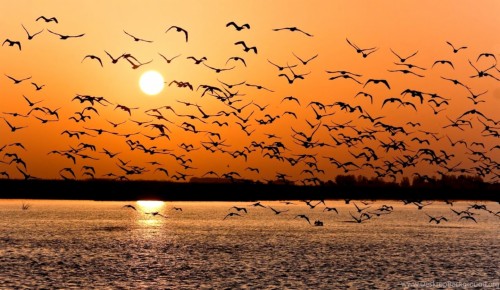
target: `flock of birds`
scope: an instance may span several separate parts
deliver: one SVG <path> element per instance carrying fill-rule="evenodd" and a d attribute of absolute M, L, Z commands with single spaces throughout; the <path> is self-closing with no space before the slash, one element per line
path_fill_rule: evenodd
<path fill-rule="evenodd" d="M 46 87 L 60 85 L 40 83 L 27 73 L 23 76 L 4 75 L 17 87 L 27 92 L 18 97 L 26 102 L 15 111 L 1 110 L 0 177 L 21 176 L 26 179 L 36 178 L 23 154 L 38 144 L 26 144 L 17 138 L 19 132 L 56 124 L 64 119 L 68 127 L 59 133 L 67 140 L 65 145 L 45 153 L 66 164 L 54 174 L 63 179 L 108 178 L 123 180 L 143 178 L 147 172 L 151 178 L 186 181 L 193 176 L 234 179 L 249 179 L 298 183 L 306 185 L 324 184 L 330 172 L 345 174 L 363 174 L 394 181 L 413 174 L 430 181 L 432 177 L 422 172 L 431 172 L 441 175 L 463 174 L 478 176 L 494 184 L 500 180 L 498 156 L 500 129 L 500 120 L 481 111 L 488 105 L 487 93 L 466 83 L 481 79 L 485 87 L 497 85 L 499 70 L 495 53 L 482 52 L 466 63 L 472 72 L 469 78 L 458 80 L 451 76 L 468 48 L 443 41 L 443 45 L 449 46 L 449 54 L 429 64 L 418 63 L 419 50 L 405 54 L 392 48 L 387 50 L 394 68 L 383 71 L 385 75 L 401 74 L 407 78 L 408 88 L 396 92 L 391 78 L 377 78 L 340 68 L 326 70 L 325 79 L 329 80 L 333 91 L 336 86 L 353 88 L 356 92 L 353 96 L 327 102 L 304 97 L 281 95 L 270 87 L 246 80 L 235 83 L 224 81 L 224 75 L 233 70 L 244 70 L 264 54 L 259 47 L 241 40 L 251 25 L 228 22 L 224 29 L 233 31 L 234 46 L 241 52 L 237 55 L 229 55 L 224 65 L 209 64 L 210 56 L 183 56 L 191 66 L 201 66 L 211 71 L 214 78 L 198 84 L 185 80 L 170 80 L 165 83 L 177 92 L 188 92 L 190 96 L 156 108 L 135 107 L 107 97 L 76 93 L 66 97 L 67 104 L 50 105 L 40 97 Z M 160 60 L 142 59 L 127 52 L 111 53 L 104 48 L 96 48 L 95 53 L 78 56 L 84 66 L 95 64 L 95 70 L 124 63 L 134 70 L 158 61 L 167 66 L 182 59 L 181 53 L 170 56 L 159 52 Z M 309 70 L 312 62 L 321 62 L 321 55 L 314 53 L 305 57 L 292 52 L 284 63 L 262 57 L 269 69 L 277 72 L 275 81 L 293 86 L 320 72 Z M 3 40 L 4 49 L 22 49 L 27 45 L 36 45 L 37 38 L 47 32 L 65 42 L 91 36 L 84 33 L 61 34 L 57 28 L 63 25 L 56 17 L 41 16 L 35 20 L 46 27 L 34 33 L 21 24 L 26 35 L 16 35 Z M 411 80 L 426 78 L 425 74 L 431 70 L 440 72 L 439 82 L 460 90 L 461 94 L 452 96 L 413 86 Z M 375 54 L 383 53 L 381 47 L 359 47 L 352 39 L 346 38 L 344 44 L 366 61 Z M 300 41 L 313 39 L 314 35 L 295 26 L 272 28 L 278 34 L 293 33 Z M 388 207 L 372 212 L 358 209 L 352 219 L 360 222 L 392 212 Z M 165 34 L 180 34 L 176 41 L 189 43 L 189 30 L 173 25 L 165 28 Z M 203 160 L 211 160 L 208 164 L 229 163 L 226 171 L 198 167 L 199 152 L 203 152 Z M 123 34 L 114 37 L 129 37 L 132 43 L 154 43 L 123 29 Z M 457 115 L 447 114 L 447 110 L 455 102 L 470 102 Z M 391 111 L 407 110 L 408 120 L 390 120 Z M 427 130 L 425 125 L 434 125 L 446 122 L 440 130 Z M 113 164 L 114 169 L 104 172 L 99 168 L 104 164 Z M 260 175 L 264 171 L 275 170 L 267 180 Z M 244 215 L 238 209 L 225 218 Z M 482 140 L 468 140 L 474 134 L 480 134 Z M 431 217 L 431 221 L 442 222 L 445 218 Z M 464 138 L 450 137 L 459 132 Z M 466 212 L 461 218 L 472 219 Z M 269 98 L 249 97 L 259 94 Z M 310 221 L 305 215 L 296 217 Z M 277 214 L 282 212 L 266 206 Z M 79 108 L 68 114 L 68 109 Z M 224 109 L 215 111 L 214 106 Z"/>
<path fill-rule="evenodd" d="M 252 203 L 247 206 L 233 206 L 228 209 L 229 212 L 221 219 L 225 220 L 229 218 L 243 218 L 256 209 L 261 209 L 268 210 L 275 215 L 285 214 L 290 211 L 290 206 L 300 206 L 299 202 L 304 204 L 316 217 L 320 214 L 332 214 L 339 215 L 339 208 L 331 206 L 327 206 L 325 200 L 302 200 L 298 201 L 280 201 L 280 209 L 274 208 L 259 201 Z M 428 222 L 438 225 L 453 219 L 459 222 L 469 222 L 478 223 L 477 218 L 481 213 L 494 216 L 500 219 L 500 211 L 495 212 L 490 209 L 484 204 L 476 203 L 470 204 L 464 209 L 460 209 L 454 208 L 454 201 L 445 200 L 446 205 L 450 205 L 450 214 L 448 217 L 442 216 L 432 216 L 423 209 L 434 203 L 433 201 L 413 200 L 402 200 L 403 206 L 413 206 L 418 210 L 423 210 L 424 214 L 429 218 Z M 358 224 L 367 222 L 373 219 L 380 218 L 393 213 L 395 207 L 386 204 L 376 205 L 374 201 L 366 201 L 362 200 L 356 201 L 346 199 L 344 204 L 353 204 L 352 210 L 348 208 L 350 219 L 348 222 L 358 223 Z M 289 215 L 286 217 L 288 218 L 303 220 L 313 226 L 323 226 L 324 222 L 320 219 L 312 221 L 309 213 L 302 213 Z M 153 217 L 170 218 L 174 216 L 156 211 L 147 211 L 143 212 L 130 203 L 122 207 L 129 208 L 137 212 Z M 183 209 L 179 207 L 173 206 L 166 210 L 182 213 Z"/>

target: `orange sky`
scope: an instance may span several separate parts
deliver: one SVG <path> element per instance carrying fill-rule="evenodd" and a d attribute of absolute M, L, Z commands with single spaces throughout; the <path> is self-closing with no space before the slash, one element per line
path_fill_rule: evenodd
<path fill-rule="evenodd" d="M 473 128 L 442 128 L 473 107 L 492 120 L 480 119 L 494 129 L 500 105 L 500 82 L 491 77 L 469 78 L 476 73 L 468 60 L 482 71 L 496 64 L 492 57 L 477 58 L 482 53 L 493 53 L 498 60 L 500 26 L 496 20 L 500 6 L 498 1 L 428 1 L 395 1 L 380 3 L 361 1 L 88 1 L 81 2 L 53 1 L 12 1 L 3 5 L 4 16 L 0 20 L 0 34 L 2 38 L 21 42 L 22 50 L 3 44 L 0 55 L 3 73 L 18 79 L 33 77 L 17 84 L 5 76 L 0 76 L 0 116 L 13 125 L 28 127 L 12 133 L 4 120 L 0 120 L 0 148 L 7 145 L 0 153 L 0 171 L 21 179 L 21 174 L 5 153 L 16 153 L 27 165 L 26 172 L 40 178 L 60 178 L 61 168 L 72 168 L 78 179 L 84 178 L 82 166 L 94 166 L 97 178 L 109 173 L 125 176 L 125 171 L 117 166 L 118 158 L 130 162 L 128 166 L 144 167 L 144 173 L 126 176 L 131 179 L 158 179 L 171 180 L 176 171 L 189 175 L 200 176 L 212 170 L 221 175 L 235 170 L 243 177 L 256 180 L 275 179 L 278 172 L 286 174 L 296 181 L 317 177 L 321 181 L 346 173 L 323 157 L 333 157 L 341 163 L 351 161 L 360 166 L 367 160 L 354 158 L 348 153 L 361 154 L 366 146 L 375 150 L 380 160 L 369 162 L 386 173 L 386 164 L 406 155 L 414 156 L 421 147 L 455 154 L 446 164 L 450 167 L 462 162 L 459 167 L 477 174 L 475 167 L 490 168 L 485 179 L 495 181 L 500 154 L 498 137 L 486 136 L 476 114 L 465 115 L 462 120 L 471 121 Z M 197 109 L 180 104 L 177 100 L 197 104 L 208 114 L 236 111 L 197 87 L 202 84 L 225 88 L 218 80 L 231 84 L 243 82 L 265 86 L 270 92 L 243 85 L 226 90 L 241 94 L 234 97 L 236 109 L 251 102 L 268 108 L 261 112 L 253 103 L 237 114 L 243 119 L 254 112 L 247 123 L 250 136 L 241 130 L 234 115 L 207 118 L 204 123 L 161 110 L 163 116 L 175 124 L 153 120 L 170 128 L 169 140 L 164 137 L 153 141 L 141 135 L 130 136 L 128 140 L 139 141 L 147 148 L 168 149 L 172 154 L 148 154 L 128 146 L 126 137 L 106 134 L 95 137 L 70 138 L 60 134 L 65 130 L 92 132 L 83 128 L 99 128 L 121 134 L 140 132 L 151 136 L 159 134 L 157 130 L 135 124 L 129 120 L 153 121 L 144 111 L 169 105 L 179 114 L 202 116 Z M 360 112 L 348 113 L 337 106 L 325 109 L 333 116 L 323 117 L 311 142 L 333 145 L 307 148 L 294 143 L 293 130 L 311 134 L 313 130 L 306 121 L 318 125 L 310 101 L 328 104 L 343 102 L 355 106 L 359 105 L 372 116 L 385 116 L 380 122 L 394 126 L 402 126 L 409 134 L 391 135 L 367 120 L 359 119 Z M 277 141 L 287 146 L 278 157 L 295 158 L 300 154 L 315 154 L 319 171 L 307 165 L 313 159 L 299 160 L 297 165 L 264 156 L 269 151 L 258 149 L 248 154 L 247 162 L 243 157 L 233 158 L 230 153 L 250 146 L 252 140 L 270 145 Z M 408 95 L 402 99 L 413 103 L 418 109 L 382 103 L 387 98 L 400 97 L 405 88 L 437 94 L 450 100 L 437 109 L 446 109 L 435 116 L 428 102 L 431 98 L 425 95 L 423 104 Z M 137 85 L 140 75 L 147 70 L 156 70 L 164 76 L 167 86 L 158 96 L 146 96 Z M 97 104 L 93 107 L 100 113 L 84 112 L 92 119 L 77 123 L 68 119 L 90 104 L 71 101 L 77 94 L 102 96 L 114 104 L 105 107 Z M 377 140 L 364 139 L 349 145 L 334 145 L 333 138 L 358 138 L 356 131 L 348 128 L 328 131 L 326 126 L 349 122 L 358 130 L 381 130 L 374 135 Z M 203 148 L 201 142 L 210 142 L 208 134 L 187 132 L 179 127 L 184 121 L 195 125 L 197 130 L 219 133 L 227 146 L 213 153 Z M 401 168 L 404 174 L 396 173 L 396 179 L 416 173 L 434 175 L 447 169 L 425 161 L 425 155 L 416 159 L 417 167 Z M 61 155 L 47 154 L 53 150 L 63 151 L 78 147 L 81 142 L 96 146 L 96 152 L 88 150 L 78 152 L 100 160 L 83 159 L 74 153 L 76 164 Z M 387 71 L 407 68 L 393 63 L 398 61 L 391 49 L 403 57 L 419 52 L 407 62 L 427 69 L 411 69 L 424 77 Z M 34 110 L 27 119 L 6 114 L 14 112 L 25 114 L 36 106 L 54 109 L 59 108 L 59 121 L 43 124 L 35 118 L 55 119 L 41 111 Z M 116 57 L 128 52 L 142 62 L 153 62 L 135 69 L 123 58 L 113 65 L 104 50 Z M 464 139 L 471 150 L 485 152 L 486 160 L 474 162 L 467 158 L 479 159 L 462 145 L 451 147 L 446 135 L 453 141 Z M 390 142 L 390 138 L 405 142 L 408 151 L 384 151 L 379 144 Z M 465 89 L 441 78 L 457 79 L 477 94 L 486 91 L 476 106 L 467 96 L 471 94 Z M 349 79 L 328 80 L 334 75 L 325 71 L 343 70 L 362 75 L 356 78 L 361 84 Z M 268 60 L 283 66 L 292 65 L 294 74 L 308 74 L 290 84 L 280 73 L 292 76 L 290 68 L 279 71 Z M 363 59 L 347 42 L 346 37 L 361 48 L 378 47 L 377 51 Z M 217 73 L 203 65 L 195 65 L 187 56 L 206 57 L 206 64 L 213 67 L 235 69 Z M 189 42 L 185 42 L 183 34 L 174 31 L 164 32 L 173 24 L 188 30 Z M 231 21 L 250 24 L 251 28 L 238 31 L 225 25 Z M 244 52 L 242 46 L 233 44 L 242 40 L 258 49 L 258 53 Z M 296 31 L 272 31 L 276 28 L 295 26 L 314 36 L 310 37 Z M 257 119 L 266 119 L 265 114 L 282 116 L 271 124 L 260 125 Z M 84 33 L 84 37 L 61 40 L 47 29 L 63 34 L 74 35 Z M 374 170 L 366 166 L 348 173 L 375 176 Z M 194 90 L 167 85 L 174 80 L 193 84 Z M 115 108 L 117 104 L 141 108 L 129 114 Z M 386 79 L 391 88 L 372 83 L 362 86 L 370 79 Z M 173 155 L 192 160 L 188 165 L 197 169 L 185 169 Z M 183 141 L 201 149 L 188 152 L 178 147 Z M 35 21 L 41 15 L 57 18 L 59 23 Z M 226 65 L 228 57 L 244 57 L 247 66 L 231 61 Z M 88 54 L 100 56 L 104 67 L 94 60 L 81 60 Z M 103 148 L 120 154 L 112 159 L 101 153 Z M 445 41 L 467 48 L 455 53 Z M 43 29 L 42 33 L 29 40 L 21 25 L 33 34 Z M 136 42 L 122 30 L 153 43 Z M 23 95 L 34 101 L 44 100 L 30 109 Z M 181 54 L 168 65 L 158 53 L 171 57 Z M 355 96 L 359 91 L 373 95 L 373 104 L 365 97 Z M 293 54 L 305 59 L 319 55 L 304 66 Z M 437 60 L 450 60 L 455 68 L 443 64 L 432 65 Z M 416 137 L 430 140 L 430 145 L 410 141 Z M 300 105 L 292 101 L 282 101 L 287 95 L 300 99 Z M 500 79 L 499 71 L 494 67 L 487 72 Z M 437 140 L 417 130 L 436 132 Z M 27 151 L 8 144 L 21 141 Z M 114 129 L 106 120 L 125 123 Z M 37 92 L 31 82 L 46 85 Z M 215 120 L 228 123 L 228 127 L 217 127 Z M 422 123 L 420 127 L 411 128 L 409 121 Z M 264 134 L 275 134 L 282 139 L 270 139 Z M 160 167 L 167 169 L 170 176 L 156 170 Z M 246 167 L 260 168 L 260 173 L 249 171 Z M 291 110 L 298 116 L 281 115 Z M 471 142 L 483 142 L 484 148 Z M 162 165 L 149 165 L 152 160 Z"/>

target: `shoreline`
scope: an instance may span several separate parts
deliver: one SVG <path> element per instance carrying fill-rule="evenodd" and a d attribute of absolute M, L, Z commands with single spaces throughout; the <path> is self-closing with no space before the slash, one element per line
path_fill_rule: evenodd
<path fill-rule="evenodd" d="M 314 186 L 301 186 L 289 184 L 269 184 L 246 182 L 208 183 L 151 181 L 150 180 L 119 181 L 100 179 L 79 181 L 73 180 L 27 180 L 1 179 L 0 184 L 1 191 L 0 199 L 38 199 L 120 201 L 149 200 L 180 201 L 246 201 L 269 200 L 338 200 L 343 199 L 364 200 L 469 200 L 500 201 L 500 184 L 479 183 L 475 186 L 461 187 L 444 187 L 439 184 L 434 184 L 404 187 L 394 183 L 386 183 L 382 185 L 358 184 L 345 185 L 329 184 Z"/>

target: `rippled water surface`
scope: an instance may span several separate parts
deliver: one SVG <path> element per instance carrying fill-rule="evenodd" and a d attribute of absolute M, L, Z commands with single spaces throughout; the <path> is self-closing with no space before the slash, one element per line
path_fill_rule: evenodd
<path fill-rule="evenodd" d="M 246 288 L 377 289 L 414 287 L 419 283 L 453 282 L 452 286 L 468 285 L 479 289 L 488 286 L 498 287 L 500 280 L 500 217 L 483 210 L 471 210 L 478 221 L 461 220 L 443 202 L 435 202 L 419 211 L 415 205 L 404 205 L 399 201 L 376 201 L 366 211 L 374 210 L 385 204 L 395 207 L 392 214 L 379 216 L 359 224 L 349 215 L 357 213 L 353 203 L 347 204 L 343 201 L 326 201 L 326 206 L 338 208 L 339 213 L 323 211 L 323 203 L 312 210 L 302 202 L 295 201 L 290 205 L 278 202 L 262 202 L 262 204 L 284 212 L 278 215 L 268 208 L 254 207 L 247 203 L 207 202 L 141 203 L 81 201 L 13 200 L 0 200 L 0 288 L 154 288 Z M 249 213 L 225 218 L 232 206 L 246 207 Z M 323 227 L 310 226 L 305 219 L 294 217 L 304 213 L 313 221 L 320 218 L 324 223 Z M 427 214 L 434 216 L 445 216 L 449 221 L 438 224 L 430 223 Z M 455 202 L 452 208 L 458 211 L 464 210 L 474 202 Z M 498 203 L 479 202 L 495 213 L 500 210 Z M 32 206 L 27 210 L 20 210 L 23 202 Z M 123 206 L 127 204 L 135 206 L 138 211 Z M 147 213 L 156 211 L 167 217 Z"/>

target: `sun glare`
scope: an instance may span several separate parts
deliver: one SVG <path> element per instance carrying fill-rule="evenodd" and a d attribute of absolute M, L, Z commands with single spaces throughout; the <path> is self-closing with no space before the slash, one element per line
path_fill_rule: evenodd
<path fill-rule="evenodd" d="M 151 200 L 139 200 L 138 202 L 137 200 L 137 205 L 140 207 L 142 211 L 147 212 L 151 212 L 158 211 L 163 207 L 164 203 L 163 201 Z"/>
<path fill-rule="evenodd" d="M 164 87 L 164 81 L 163 76 L 159 73 L 155 71 L 147 71 L 141 75 L 139 82 L 140 87 L 143 92 L 149 95 L 156 95 L 162 91 Z"/>

